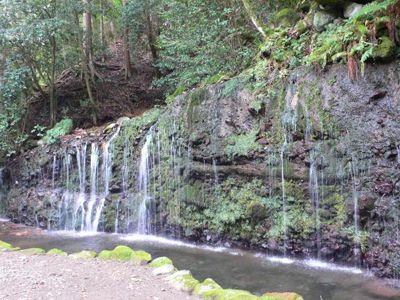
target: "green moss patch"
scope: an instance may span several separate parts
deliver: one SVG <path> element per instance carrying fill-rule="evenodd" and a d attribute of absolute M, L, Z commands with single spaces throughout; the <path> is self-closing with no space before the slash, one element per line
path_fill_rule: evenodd
<path fill-rule="evenodd" d="M 36 255 L 39 254 L 44 254 L 46 253 L 44 249 L 40 248 L 30 248 L 26 249 L 20 250 L 21 253 L 28 254 Z"/>
<path fill-rule="evenodd" d="M 102 260 L 110 260 L 111 252 L 110 250 L 105 250 L 101 251 L 98 255 L 98 258 Z"/>
<path fill-rule="evenodd" d="M 209 292 L 222 289 L 220 285 L 213 280 L 213 279 L 208 278 L 203 281 L 203 282 L 196 285 L 193 292 L 194 295 L 202 297 L 205 293 L 209 293 Z"/>
<path fill-rule="evenodd" d="M 261 295 L 261 300 L 303 300 L 303 297 L 295 293 L 291 293 L 287 292 L 285 293 L 265 293 L 262 297 Z"/>
<path fill-rule="evenodd" d="M 155 259 L 149 264 L 150 267 L 157 268 L 166 265 L 173 265 L 173 264 L 172 260 L 167 257 L 159 257 Z"/>
<path fill-rule="evenodd" d="M 247 291 L 242 290 L 228 289 L 214 289 L 203 293 L 203 299 L 214 300 L 259 300 L 259 297 L 256 296 Z"/>
<path fill-rule="evenodd" d="M 69 255 L 65 252 L 59 249 L 55 248 L 52 249 L 47 252 L 48 255 L 62 256 L 66 256 Z"/>
<path fill-rule="evenodd" d="M 167 280 L 177 289 L 191 293 L 199 283 L 199 281 L 195 279 L 192 275 L 190 271 L 186 270 L 183 270 L 176 272 L 168 277 Z"/>
<path fill-rule="evenodd" d="M 71 254 L 70 253 L 69 257 L 80 259 L 91 259 L 96 257 L 97 253 L 93 251 L 82 251 L 77 253 Z"/>
<path fill-rule="evenodd" d="M 14 247 L 10 244 L 0 240 L 0 252 L 8 251 L 12 251 L 19 250 L 19 248 L 16 248 Z"/>

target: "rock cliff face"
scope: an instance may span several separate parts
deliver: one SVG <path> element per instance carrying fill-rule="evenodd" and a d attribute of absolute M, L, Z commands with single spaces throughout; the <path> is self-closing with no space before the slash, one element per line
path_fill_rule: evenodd
<path fill-rule="evenodd" d="M 349 80 L 345 66 L 336 65 L 322 73 L 306 68 L 299 68 L 283 79 L 275 74 L 263 74 L 262 80 L 250 71 L 236 78 L 210 86 L 196 89 L 177 97 L 174 105 L 162 111 L 156 109 L 139 118 L 120 121 L 105 132 L 90 133 L 27 153 L 9 163 L 6 169 L 10 186 L 7 199 L 8 214 L 14 221 L 56 229 L 97 230 L 162 234 L 205 243 L 216 243 L 300 256 L 315 256 L 334 261 L 369 266 L 377 275 L 390 277 L 400 272 L 400 167 L 400 64 L 396 61 L 385 65 L 367 66 L 364 77 L 354 82 Z"/>

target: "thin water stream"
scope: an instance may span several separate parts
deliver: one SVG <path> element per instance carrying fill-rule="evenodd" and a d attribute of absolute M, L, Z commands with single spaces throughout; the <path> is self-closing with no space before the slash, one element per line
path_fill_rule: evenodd
<path fill-rule="evenodd" d="M 304 296 L 304 300 L 389 300 L 400 299 L 400 291 L 387 286 L 381 281 L 355 268 L 342 267 L 315 260 L 302 261 L 269 256 L 254 252 L 204 246 L 199 246 L 152 236 L 92 233 L 53 232 L 28 229 L 22 226 L 6 226 L 0 222 L 0 239 L 13 244 L 22 248 L 37 247 L 48 249 L 55 247 L 62 249 L 70 253 L 83 250 L 89 250 L 100 251 L 104 249 L 111 249 L 117 245 L 124 244 L 136 249 L 142 249 L 151 253 L 153 257 L 170 256 L 178 269 L 190 269 L 196 278 L 201 280 L 210 277 L 214 279 L 224 287 L 247 289 L 254 293 L 260 294 L 266 291 L 275 291 L 279 292 L 294 291 Z"/>

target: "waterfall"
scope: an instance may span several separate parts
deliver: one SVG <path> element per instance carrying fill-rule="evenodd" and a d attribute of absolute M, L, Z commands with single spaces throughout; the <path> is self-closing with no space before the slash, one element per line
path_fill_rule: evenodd
<path fill-rule="evenodd" d="M 285 184 L 284 163 L 284 158 L 285 152 L 287 145 L 287 139 L 285 134 L 285 139 L 280 152 L 281 168 L 281 178 L 282 198 L 282 209 L 283 217 L 284 237 L 284 255 L 286 256 L 287 249 L 288 231 L 288 225 L 287 208 L 286 189 Z"/>
<path fill-rule="evenodd" d="M 78 230 L 83 231 L 96 232 L 99 226 L 105 201 L 109 194 L 110 182 L 112 177 L 113 153 L 113 141 L 119 135 L 120 128 L 118 128 L 107 141 L 101 145 L 101 149 L 96 142 L 91 143 L 90 148 L 90 158 L 88 158 L 87 150 L 88 146 L 86 143 L 74 146 L 76 160 L 73 160 L 72 149 L 66 150 L 63 161 L 62 177 L 64 181 L 64 188 L 62 194 L 62 200 L 59 209 L 59 227 L 65 230 Z M 52 170 L 52 183 L 54 191 L 53 194 L 56 195 L 55 184 L 55 178 L 57 162 L 57 157 L 54 155 Z M 87 163 L 89 159 L 90 168 L 88 170 Z M 100 149 L 102 152 L 100 156 Z"/>
<path fill-rule="evenodd" d="M 138 180 L 138 189 L 139 195 L 141 199 L 138 216 L 138 223 L 137 230 L 139 234 L 152 234 L 151 213 L 152 215 L 151 202 L 152 200 L 149 194 L 150 164 L 151 147 L 153 139 L 153 129 L 152 127 L 146 137 L 146 141 L 141 150 L 141 154 L 140 158 Z"/>
<path fill-rule="evenodd" d="M 315 226 L 317 238 L 317 256 L 319 260 L 321 257 L 321 231 L 320 208 L 320 188 L 318 172 L 317 157 L 316 149 L 311 150 L 310 158 L 309 181 L 309 189 L 311 200 L 312 206 L 314 211 L 315 221 Z"/>
<path fill-rule="evenodd" d="M 98 180 L 97 176 L 99 161 L 99 151 L 98 146 L 95 142 L 91 144 L 90 167 L 90 196 L 89 201 L 87 205 L 87 210 L 85 220 L 85 225 L 84 230 L 90 231 L 94 231 L 92 224 L 92 219 L 94 207 L 97 199 L 97 180 Z"/>

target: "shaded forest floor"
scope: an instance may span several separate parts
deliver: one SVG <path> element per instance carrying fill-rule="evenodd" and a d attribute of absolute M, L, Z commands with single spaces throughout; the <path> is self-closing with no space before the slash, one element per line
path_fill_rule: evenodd
<path fill-rule="evenodd" d="M 157 75 L 157 70 L 153 65 L 150 53 L 137 53 L 132 63 L 132 76 L 126 80 L 123 64 L 123 46 L 120 40 L 110 46 L 109 53 L 95 62 L 96 70 L 98 74 L 93 91 L 98 104 L 98 125 L 126 116 L 130 117 L 137 116 L 159 104 L 163 104 L 163 90 L 151 86 Z M 75 128 L 88 128 L 94 125 L 91 119 L 91 109 L 88 105 L 87 90 L 78 65 L 63 71 L 56 81 L 56 92 L 58 103 L 57 116 L 58 120 L 67 117 L 73 119 Z M 41 95 L 37 95 L 30 99 L 25 121 L 26 132 L 28 132 L 37 124 L 49 126 L 49 99 Z"/>

